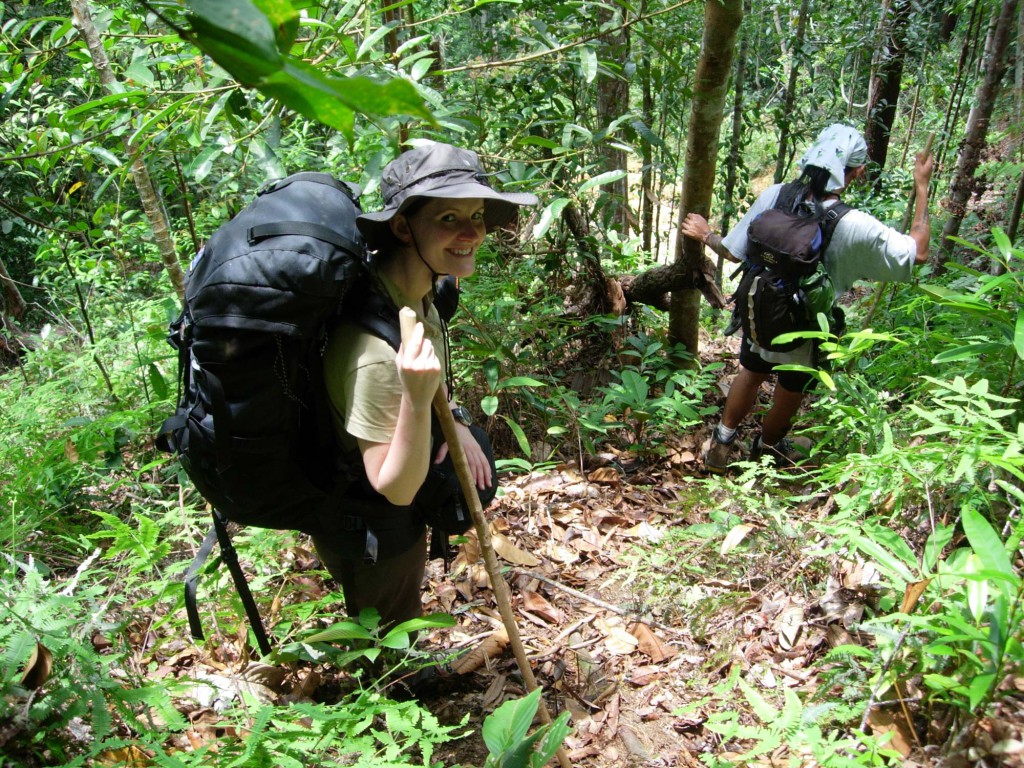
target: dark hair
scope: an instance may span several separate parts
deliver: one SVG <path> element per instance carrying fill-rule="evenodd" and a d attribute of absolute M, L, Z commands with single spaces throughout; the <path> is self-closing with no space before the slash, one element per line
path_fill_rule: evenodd
<path fill-rule="evenodd" d="M 370 250 L 377 252 L 379 258 L 386 258 L 405 245 L 394 234 L 389 226 L 378 228 L 376 236 L 371 239 L 367 237 L 367 244 Z M 410 200 L 400 212 L 407 220 L 413 216 L 426 205 L 430 198 L 424 197 L 417 197 Z"/>
<path fill-rule="evenodd" d="M 818 166 L 810 165 L 806 165 L 799 180 L 807 182 L 810 191 L 815 199 L 820 200 L 828 194 L 827 185 L 831 175 L 827 169 Z"/>
<path fill-rule="evenodd" d="M 799 180 L 807 183 L 809 189 L 816 200 L 824 198 L 828 193 L 827 185 L 831 175 L 830 171 L 822 167 L 811 165 L 807 165 L 803 170 L 802 174 Z M 845 166 L 844 174 L 854 170 L 860 166 Z"/>

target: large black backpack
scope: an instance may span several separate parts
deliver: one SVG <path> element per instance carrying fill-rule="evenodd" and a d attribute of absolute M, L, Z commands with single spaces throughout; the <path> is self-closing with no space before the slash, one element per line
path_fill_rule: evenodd
<path fill-rule="evenodd" d="M 225 521 L 343 539 L 361 552 L 367 538 L 366 505 L 350 503 L 346 497 L 363 468 L 343 466 L 335 442 L 320 362 L 329 331 L 344 313 L 397 349 L 400 342 L 397 307 L 369 288 L 365 267 L 366 249 L 355 222 L 359 212 L 357 189 L 324 173 L 298 173 L 264 187 L 251 204 L 215 232 L 189 268 L 183 311 L 170 328 L 169 342 L 178 350 L 179 400 L 175 414 L 163 423 L 157 439 L 158 447 L 177 454 L 186 473 L 213 508 L 214 524 L 186 578 L 186 600 L 193 636 L 202 637 L 194 600 L 198 573 L 215 542 L 219 542 L 263 651 L 270 649 L 226 530 Z M 408 524 L 410 509 L 396 508 L 379 516 L 381 524 Z"/>
<path fill-rule="evenodd" d="M 177 411 L 160 429 L 160 446 L 179 455 L 181 464 L 203 497 L 230 521 L 267 528 L 294 529 L 318 536 L 333 524 L 334 503 L 349 481 L 339 470 L 320 360 L 330 327 L 340 319 L 346 293 L 365 280 L 365 246 L 354 221 L 359 212 L 356 189 L 324 173 L 298 173 L 266 186 L 246 208 L 214 233 L 188 271 L 183 311 L 171 328 L 169 342 L 178 349 L 180 396 Z M 380 312 L 358 316 L 359 322 L 397 349 L 400 342 L 397 313 Z M 360 302 L 368 294 L 358 289 Z"/>
<path fill-rule="evenodd" d="M 835 298 L 834 290 L 822 260 L 837 223 L 851 208 L 840 201 L 826 209 L 817 201 L 805 199 L 809 188 L 803 182 L 793 182 L 783 186 L 773 207 L 754 218 L 748 230 L 747 260 L 742 267 L 743 275 L 734 295 L 735 306 L 733 327 L 742 327 L 744 334 L 761 348 L 776 352 L 790 351 L 805 342 L 803 338 L 776 344 L 773 339 L 784 334 L 818 329 L 816 314 L 823 312 L 830 315 Z"/>

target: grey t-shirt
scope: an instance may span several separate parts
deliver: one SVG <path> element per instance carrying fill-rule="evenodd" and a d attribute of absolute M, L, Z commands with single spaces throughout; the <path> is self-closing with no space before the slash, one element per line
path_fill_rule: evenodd
<path fill-rule="evenodd" d="M 824 265 L 834 285 L 837 296 L 847 291 L 859 280 L 906 282 L 910 280 L 917 253 L 916 240 L 882 223 L 869 214 L 854 209 L 848 212 L 837 224 L 824 258 Z M 783 184 L 771 186 L 761 194 L 735 227 L 723 239 L 723 245 L 736 257 L 743 260 L 747 258 L 748 234 L 749 225 L 757 215 L 774 206 Z M 770 352 L 751 343 L 752 350 L 768 362 L 813 365 L 813 346 L 810 342 L 786 353 Z M 827 201 L 826 207 L 833 205 L 836 201 Z"/>

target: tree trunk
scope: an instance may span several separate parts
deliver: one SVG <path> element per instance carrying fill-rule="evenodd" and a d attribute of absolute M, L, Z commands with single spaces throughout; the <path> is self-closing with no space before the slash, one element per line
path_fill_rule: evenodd
<path fill-rule="evenodd" d="M 2 287 L 3 304 L 2 308 L 4 316 L 20 319 L 25 313 L 27 306 L 16 283 L 11 277 L 2 259 L 0 259 L 0 287 Z"/>
<path fill-rule="evenodd" d="M 124 144 L 126 155 L 130 159 L 132 175 L 162 261 L 179 299 L 184 299 L 184 274 L 177 256 L 162 200 L 150 176 L 143 157 L 130 139 L 126 138 Z M 117 82 L 108 60 L 98 31 L 94 25 L 87 0 L 71 0 L 74 25 L 84 39 L 91 55 L 94 66 L 106 90 L 112 93 L 117 90 Z"/>
<path fill-rule="evenodd" d="M 895 0 L 884 11 L 880 24 L 884 43 L 876 71 L 871 84 L 868 111 L 868 118 L 865 137 L 868 149 L 870 179 L 877 182 L 886 163 L 891 132 L 896 114 L 906 56 L 906 40 L 911 8 L 911 0 Z"/>
<path fill-rule="evenodd" d="M 746 61 L 748 57 L 750 45 L 750 33 L 746 29 L 741 36 L 733 86 L 733 96 L 734 100 L 730 141 L 730 150 L 728 155 L 721 218 L 721 232 L 723 236 L 729 233 L 733 214 L 737 212 L 736 192 L 738 168 L 742 165 L 743 127 L 743 117 L 746 71 Z M 715 278 L 717 287 L 721 290 L 723 283 L 724 260 L 720 255 L 717 260 Z M 744 16 L 750 16 L 750 0 L 744 0 Z"/>
<path fill-rule="evenodd" d="M 646 136 L 639 136 L 639 143 L 643 164 L 641 175 L 641 230 L 642 248 L 647 254 L 652 254 L 655 204 L 654 148 Z M 644 125 L 653 132 L 654 99 L 652 79 L 654 74 L 650 46 L 642 41 L 641 57 L 642 97 L 642 118 Z M 640 17 L 647 17 L 648 0 L 642 0 L 639 13 Z"/>
<path fill-rule="evenodd" d="M 990 29 L 985 52 L 984 76 L 975 93 L 974 105 L 969 114 L 964 142 L 959 157 L 955 174 L 945 206 L 949 216 L 942 231 L 938 261 L 941 266 L 951 257 L 952 243 L 947 238 L 957 235 L 967 210 L 967 204 L 974 187 L 974 175 L 979 165 L 986 143 L 989 124 L 1002 79 L 1008 66 L 1007 54 L 1017 8 L 1017 0 L 1003 0 L 996 22 Z"/>
<path fill-rule="evenodd" d="M 600 36 L 599 60 L 610 63 L 611 74 L 598 73 L 596 82 L 598 129 L 604 133 L 619 117 L 629 113 L 629 83 L 617 70 L 629 57 L 629 40 L 623 28 L 617 28 Z M 628 176 L 605 186 L 612 202 L 603 218 L 607 226 L 625 234 L 629 232 L 629 211 Z M 627 170 L 626 151 L 612 141 L 613 135 L 609 132 L 604 141 L 600 143 L 599 150 L 603 160 L 603 171 Z M 605 9 L 600 15 L 606 24 L 612 20 L 611 11 Z"/>
<path fill-rule="evenodd" d="M 793 37 L 791 51 L 792 59 L 779 122 L 780 126 L 779 146 L 774 177 L 774 183 L 781 183 L 788 169 L 789 161 L 789 151 L 788 147 L 796 100 L 796 94 L 800 60 L 803 54 L 803 45 L 810 6 L 810 0 L 801 0 L 798 14 L 796 31 Z"/>
<path fill-rule="evenodd" d="M 980 0 L 975 0 L 972 6 L 954 80 L 949 97 L 942 130 L 939 135 L 944 138 L 935 158 L 935 168 L 944 168 L 946 157 L 953 137 L 953 128 L 957 125 L 966 87 L 966 82 L 978 45 L 979 30 L 981 26 L 979 8 Z"/>
<path fill-rule="evenodd" d="M 679 226 L 690 211 L 709 217 L 713 191 L 719 138 L 728 89 L 737 32 L 743 17 L 742 0 L 707 0 L 705 8 L 705 20 L 701 54 L 696 73 L 689 125 L 681 204 L 679 211 Z M 692 281 L 694 287 L 673 291 L 669 324 L 669 343 L 681 342 L 690 353 L 697 355 L 698 349 L 700 290 L 707 290 L 710 295 L 719 294 L 714 284 L 714 267 L 705 257 L 701 243 L 685 238 L 677 229 L 674 264 Z"/>
<path fill-rule="evenodd" d="M 1024 208 L 1024 173 L 1022 173 L 1019 179 L 1017 186 L 1013 204 L 1008 218 L 1006 230 L 1011 244 L 1015 242 L 1019 228 L 1022 211 Z"/>

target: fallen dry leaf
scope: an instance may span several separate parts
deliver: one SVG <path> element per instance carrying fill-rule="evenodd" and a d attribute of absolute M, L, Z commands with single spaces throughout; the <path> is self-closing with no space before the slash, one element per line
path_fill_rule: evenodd
<path fill-rule="evenodd" d="M 659 530 L 646 521 L 644 521 L 623 532 L 624 537 L 637 538 L 645 542 L 654 544 L 659 542 L 665 535 L 663 531 Z"/>
<path fill-rule="evenodd" d="M 50 676 L 52 670 L 53 660 L 52 653 L 43 645 L 38 642 L 24 670 L 21 681 L 21 686 L 29 690 L 36 690 L 46 683 Z"/>
<path fill-rule="evenodd" d="M 791 650 L 796 643 L 801 631 L 804 620 L 804 611 L 802 607 L 794 603 L 789 603 L 779 614 L 775 622 L 775 627 L 779 634 L 779 645 L 784 650 Z"/>
<path fill-rule="evenodd" d="M 104 751 L 97 756 L 97 764 L 104 766 L 125 766 L 131 768 L 138 766 L 150 766 L 154 764 L 148 754 L 132 744 L 126 747 Z"/>
<path fill-rule="evenodd" d="M 752 524 L 743 523 L 733 527 L 726 536 L 721 546 L 720 552 L 721 556 L 726 554 L 740 544 L 743 540 L 754 528 Z"/>
<path fill-rule="evenodd" d="M 473 650 L 454 661 L 451 666 L 453 672 L 460 675 L 467 674 L 485 665 L 488 660 L 500 656 L 509 643 L 508 633 L 502 627 L 483 639 Z"/>
<path fill-rule="evenodd" d="M 932 579 L 926 579 L 908 585 L 903 598 L 900 610 L 903 613 L 908 613 L 913 610 L 922 595 Z"/>
<path fill-rule="evenodd" d="M 618 485 L 621 480 L 620 476 L 617 470 L 612 467 L 607 466 L 596 469 L 587 476 L 588 481 L 609 485 Z"/>
<path fill-rule="evenodd" d="M 534 591 L 523 591 L 523 605 L 526 610 L 547 620 L 552 623 L 558 624 L 564 620 L 564 613 L 559 609 L 553 605 L 544 597 L 540 594 Z"/>
<path fill-rule="evenodd" d="M 607 621 L 601 629 L 605 632 L 604 645 L 613 655 L 626 655 L 631 653 L 637 649 L 639 645 L 639 641 L 623 627 L 619 624 L 613 624 Z"/>
<path fill-rule="evenodd" d="M 892 712 L 889 707 L 874 707 L 868 717 L 867 722 L 873 732 L 880 735 L 888 733 L 893 734 L 887 746 L 897 750 L 904 758 L 910 754 L 913 737 L 912 733 L 901 712 Z"/>
<path fill-rule="evenodd" d="M 496 554 L 503 559 L 512 564 L 531 567 L 539 565 L 542 561 L 535 556 L 515 546 L 504 534 L 492 532 L 492 543 Z"/>
<path fill-rule="evenodd" d="M 674 657 L 678 653 L 677 649 L 661 641 L 646 624 L 638 622 L 629 626 L 629 632 L 637 639 L 639 650 L 651 658 L 653 662 L 658 663 Z"/>

